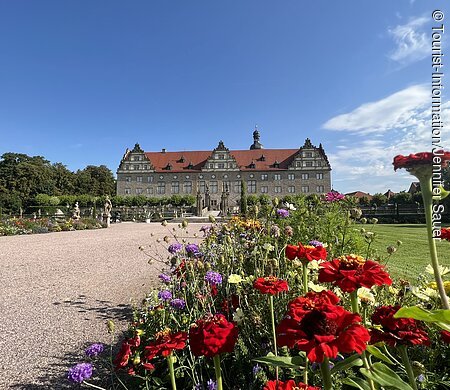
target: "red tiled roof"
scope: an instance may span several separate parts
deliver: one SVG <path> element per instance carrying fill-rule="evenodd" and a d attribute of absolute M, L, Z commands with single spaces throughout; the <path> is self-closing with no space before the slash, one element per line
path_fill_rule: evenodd
<path fill-rule="evenodd" d="M 360 191 L 357 191 L 353 192 L 345 194 L 347 196 L 353 196 L 358 198 L 367 197 L 368 199 L 372 199 L 373 196 L 367 193 Z"/>
<path fill-rule="evenodd" d="M 240 170 L 244 171 L 261 170 L 274 170 L 287 169 L 288 165 L 291 163 L 299 149 L 258 149 L 254 150 L 231 150 L 230 154 L 235 158 Z M 212 151 L 179 151 L 175 152 L 145 152 L 146 157 L 148 158 L 154 167 L 156 172 L 167 172 L 169 163 L 171 167 L 170 171 L 175 172 L 200 171 L 208 158 L 212 155 Z M 279 164 L 279 168 L 276 168 L 272 165 L 277 161 Z M 187 168 L 191 162 L 193 168 Z M 254 168 L 250 167 L 253 162 Z"/>

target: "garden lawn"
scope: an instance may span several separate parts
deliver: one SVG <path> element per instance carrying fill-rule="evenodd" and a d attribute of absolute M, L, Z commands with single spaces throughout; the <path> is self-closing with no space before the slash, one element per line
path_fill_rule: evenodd
<path fill-rule="evenodd" d="M 426 228 L 425 224 L 379 224 L 377 225 L 365 225 L 366 230 L 376 232 L 376 238 L 372 246 L 382 258 L 386 258 L 387 254 L 386 248 L 391 245 L 396 246 L 397 239 L 403 242 L 397 251 L 386 261 L 390 272 L 394 277 L 407 279 L 413 282 L 419 275 L 424 273 L 425 268 L 430 262 L 430 258 L 427 237 Z M 446 241 L 436 240 L 440 264 L 450 266 L 450 243 Z"/>

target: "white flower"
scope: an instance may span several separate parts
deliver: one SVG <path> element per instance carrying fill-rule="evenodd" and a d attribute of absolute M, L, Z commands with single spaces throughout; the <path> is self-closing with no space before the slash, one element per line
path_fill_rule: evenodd
<path fill-rule="evenodd" d="M 308 269 L 316 271 L 324 267 L 322 267 L 319 265 L 325 261 L 323 260 L 311 260 L 307 265 L 307 267 Z"/>
<path fill-rule="evenodd" d="M 264 249 L 268 252 L 272 251 L 274 250 L 274 246 L 269 243 L 265 243 L 263 246 L 263 250 Z"/>
<path fill-rule="evenodd" d="M 375 304 L 375 296 L 373 292 L 369 289 L 365 287 L 362 287 L 357 290 L 357 295 L 358 297 L 361 301 L 372 305 Z"/>
<path fill-rule="evenodd" d="M 242 277 L 240 275 L 236 274 L 230 274 L 228 278 L 228 282 L 231 284 L 240 284 L 238 283 L 242 282 Z"/>
<path fill-rule="evenodd" d="M 443 276 L 449 273 L 450 273 L 450 268 L 439 265 L 439 272 L 441 276 Z M 430 274 L 433 275 L 434 275 L 434 270 L 433 268 L 429 263 L 426 267 L 425 271 Z"/>
<path fill-rule="evenodd" d="M 233 313 L 233 321 L 234 321 L 239 325 L 241 324 L 244 319 L 244 315 L 243 311 L 239 308 L 238 307 L 235 313 Z"/>
<path fill-rule="evenodd" d="M 308 283 L 308 288 L 315 292 L 320 292 L 326 290 L 327 290 L 327 288 L 323 286 L 315 284 L 311 281 L 309 282 Z"/>
<path fill-rule="evenodd" d="M 287 203 L 284 203 L 284 207 L 289 210 L 294 211 L 296 210 L 295 206 L 293 204 L 289 203 L 285 202 Z"/>

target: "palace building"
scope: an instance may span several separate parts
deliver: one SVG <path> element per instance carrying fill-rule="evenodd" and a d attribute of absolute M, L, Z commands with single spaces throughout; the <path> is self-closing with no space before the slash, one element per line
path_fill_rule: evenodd
<path fill-rule="evenodd" d="M 248 150 L 229 150 L 221 140 L 213 151 L 181 151 L 173 152 L 163 149 L 158 152 L 145 152 L 137 143 L 132 150 L 127 149 L 117 171 L 117 194 L 122 196 L 133 195 L 144 195 L 150 197 L 160 197 L 176 195 L 192 195 L 197 197 L 197 209 L 206 207 L 210 210 L 229 210 L 239 204 L 241 192 L 241 183 L 245 182 L 248 194 L 276 196 L 281 198 L 286 195 L 305 194 L 322 194 L 331 191 L 331 167 L 321 143 L 317 148 L 307 137 L 303 146 L 297 149 L 265 149 L 261 143 L 258 129 L 253 132 L 253 142 Z"/>

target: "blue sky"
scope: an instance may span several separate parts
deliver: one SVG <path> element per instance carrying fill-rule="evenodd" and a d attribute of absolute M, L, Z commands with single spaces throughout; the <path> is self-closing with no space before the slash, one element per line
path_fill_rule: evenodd
<path fill-rule="evenodd" d="M 81 1 L 18 0 L 0 2 L 0 153 L 17 152 L 44 156 L 52 162 L 62 162 L 74 171 L 90 164 L 104 164 L 115 171 L 126 148 L 137 142 L 147 151 L 168 150 L 213 149 L 221 138 L 230 149 L 245 149 L 249 147 L 254 126 L 258 124 L 263 145 L 268 148 L 299 148 L 307 136 L 317 145 L 322 142 L 332 162 L 334 188 L 343 192 L 358 190 L 372 192 L 407 189 L 412 178 L 406 173 L 392 172 L 392 156 L 431 149 L 429 122 L 431 67 L 431 27 L 441 25 L 430 17 L 434 9 L 442 10 L 450 21 L 448 1 L 405 0 L 353 1 L 310 1 L 288 0 L 277 2 L 264 0 L 222 1 L 161 1 L 137 0 L 130 2 L 111 0 Z M 450 102 L 443 98 L 443 112 L 450 113 Z M 443 35 L 444 53 L 450 53 L 447 36 Z M 443 135 L 444 144 L 448 147 L 450 135 Z"/>

